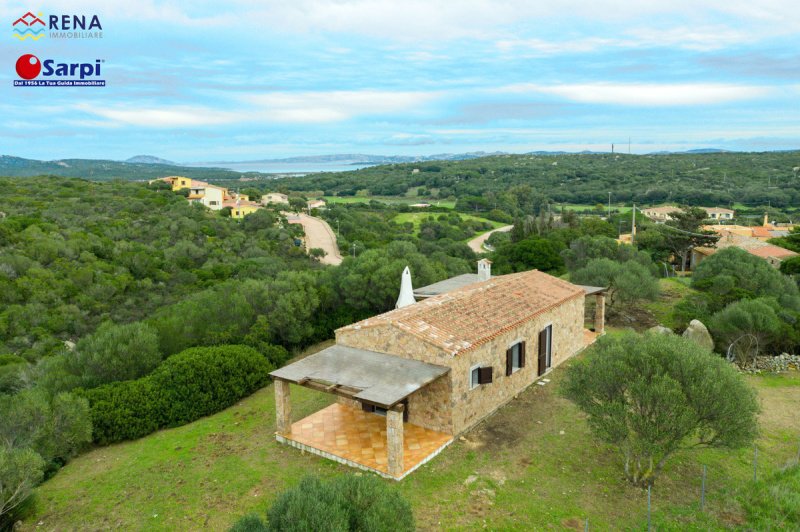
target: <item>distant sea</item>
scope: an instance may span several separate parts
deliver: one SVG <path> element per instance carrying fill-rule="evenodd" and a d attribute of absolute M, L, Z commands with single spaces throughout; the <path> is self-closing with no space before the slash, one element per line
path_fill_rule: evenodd
<path fill-rule="evenodd" d="M 270 173 L 293 174 L 304 174 L 322 172 L 334 172 L 349 171 L 372 166 L 376 164 L 350 164 L 338 162 L 324 163 L 287 163 L 277 162 L 273 163 L 265 162 L 253 162 L 251 163 L 245 162 L 239 163 L 194 163 L 186 164 L 186 166 L 197 167 L 214 167 L 223 168 L 239 172 L 253 172 Z"/>

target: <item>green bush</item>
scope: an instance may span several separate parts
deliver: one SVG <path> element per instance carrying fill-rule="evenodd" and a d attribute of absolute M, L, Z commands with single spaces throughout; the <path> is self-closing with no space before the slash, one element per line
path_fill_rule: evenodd
<path fill-rule="evenodd" d="M 161 428 L 181 425 L 223 409 L 265 385 L 273 366 L 266 358 L 250 347 L 237 345 L 190 348 L 165 360 L 153 373 L 140 379 L 113 383 L 80 392 L 90 403 L 95 443 L 104 444 L 141 437 Z"/>
<path fill-rule="evenodd" d="M 284 532 L 315 530 L 324 532 L 369 531 L 401 532 L 414 530 L 414 520 L 410 505 L 399 493 L 374 476 L 345 475 L 324 483 L 314 476 L 304 478 L 296 487 L 286 491 L 279 496 L 267 513 L 267 522 L 256 515 L 245 516 L 232 527 L 231 532 L 279 531 Z"/>

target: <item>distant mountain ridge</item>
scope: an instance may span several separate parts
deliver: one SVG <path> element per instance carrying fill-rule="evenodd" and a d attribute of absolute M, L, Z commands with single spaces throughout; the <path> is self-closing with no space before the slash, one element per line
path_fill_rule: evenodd
<path fill-rule="evenodd" d="M 178 165 L 175 162 L 149 155 L 137 155 L 128 159 L 122 162 L 131 163 L 153 164 L 174 165 Z"/>
<path fill-rule="evenodd" d="M 299 156 L 284 158 L 237 161 L 216 161 L 189 163 L 190 164 L 219 165 L 242 164 L 269 164 L 273 163 L 280 164 L 305 163 L 317 164 L 334 163 L 371 164 L 386 164 L 420 162 L 439 160 L 463 160 L 498 155 L 506 155 L 508 152 L 487 152 L 480 151 L 456 154 L 445 153 L 425 156 L 387 155 L 353 154 L 332 154 L 308 156 Z"/>

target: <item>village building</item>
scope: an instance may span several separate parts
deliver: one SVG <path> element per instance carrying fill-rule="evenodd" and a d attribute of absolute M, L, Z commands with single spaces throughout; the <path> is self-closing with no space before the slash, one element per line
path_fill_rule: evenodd
<path fill-rule="evenodd" d="M 651 207 L 640 210 L 642 213 L 650 219 L 658 223 L 662 223 L 673 219 L 671 214 L 675 212 L 680 212 L 682 208 L 674 206 L 661 206 L 659 207 Z"/>
<path fill-rule="evenodd" d="M 396 309 L 336 330 L 336 345 L 272 372 L 275 385 L 278 441 L 388 478 L 401 479 L 442 450 L 448 444 L 582 349 L 604 332 L 604 288 L 578 286 L 536 270 L 492 277 L 489 260 L 481 260 L 478 273 L 459 276 L 413 291 L 409 269 L 404 270 Z M 337 395 L 339 401 L 303 419 L 294 422 L 291 415 L 290 385 L 299 385 Z M 594 331 L 584 327 L 585 297 L 595 298 Z"/>
<path fill-rule="evenodd" d="M 307 202 L 307 206 L 309 210 L 314 209 L 322 209 L 326 207 L 326 203 L 324 200 L 318 199 L 316 200 L 310 200 Z"/>
<path fill-rule="evenodd" d="M 724 229 L 728 226 L 706 226 L 706 228 L 712 227 L 721 237 L 717 242 L 715 247 L 697 247 L 693 248 L 690 259 L 690 266 L 693 270 L 707 257 L 722 249 L 730 247 L 737 247 L 765 260 L 777 269 L 783 261 L 798 255 L 796 252 L 768 243 L 763 240 L 747 234 L 743 234 L 739 231 L 731 231 Z"/>
<path fill-rule="evenodd" d="M 261 199 L 261 203 L 265 206 L 269 204 L 284 204 L 289 205 L 289 200 L 288 195 L 282 193 L 273 192 L 262 195 Z"/>
<path fill-rule="evenodd" d="M 651 207 L 642 209 L 641 212 L 650 219 L 658 223 L 662 223 L 673 220 L 672 213 L 682 211 L 682 207 L 671 206 L 667 206 Z M 735 216 L 735 211 L 731 209 L 716 207 L 698 207 L 706 211 L 708 219 L 720 221 L 733 220 Z"/>
<path fill-rule="evenodd" d="M 197 202 L 202 204 L 212 210 L 221 210 L 226 199 L 230 199 L 228 189 L 197 181 L 193 181 L 189 191 L 189 196 L 186 198 L 191 202 Z"/>

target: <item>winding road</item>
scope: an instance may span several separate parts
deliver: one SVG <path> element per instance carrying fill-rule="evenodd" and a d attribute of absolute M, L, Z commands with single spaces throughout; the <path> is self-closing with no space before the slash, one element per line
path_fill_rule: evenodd
<path fill-rule="evenodd" d="M 483 245 L 486 241 L 493 233 L 498 232 L 506 232 L 510 231 L 513 227 L 513 225 L 507 225 L 484 233 L 473 239 L 468 242 L 468 246 L 476 253 L 482 253 L 487 251 L 483 249 Z"/>
<path fill-rule="evenodd" d="M 338 248 L 336 236 L 329 224 L 322 219 L 303 214 L 291 214 L 286 213 L 289 223 L 298 223 L 302 225 L 304 229 L 306 237 L 306 251 L 315 248 L 319 248 L 325 251 L 326 255 L 320 259 L 321 264 L 336 265 L 342 264 L 342 257 Z"/>

